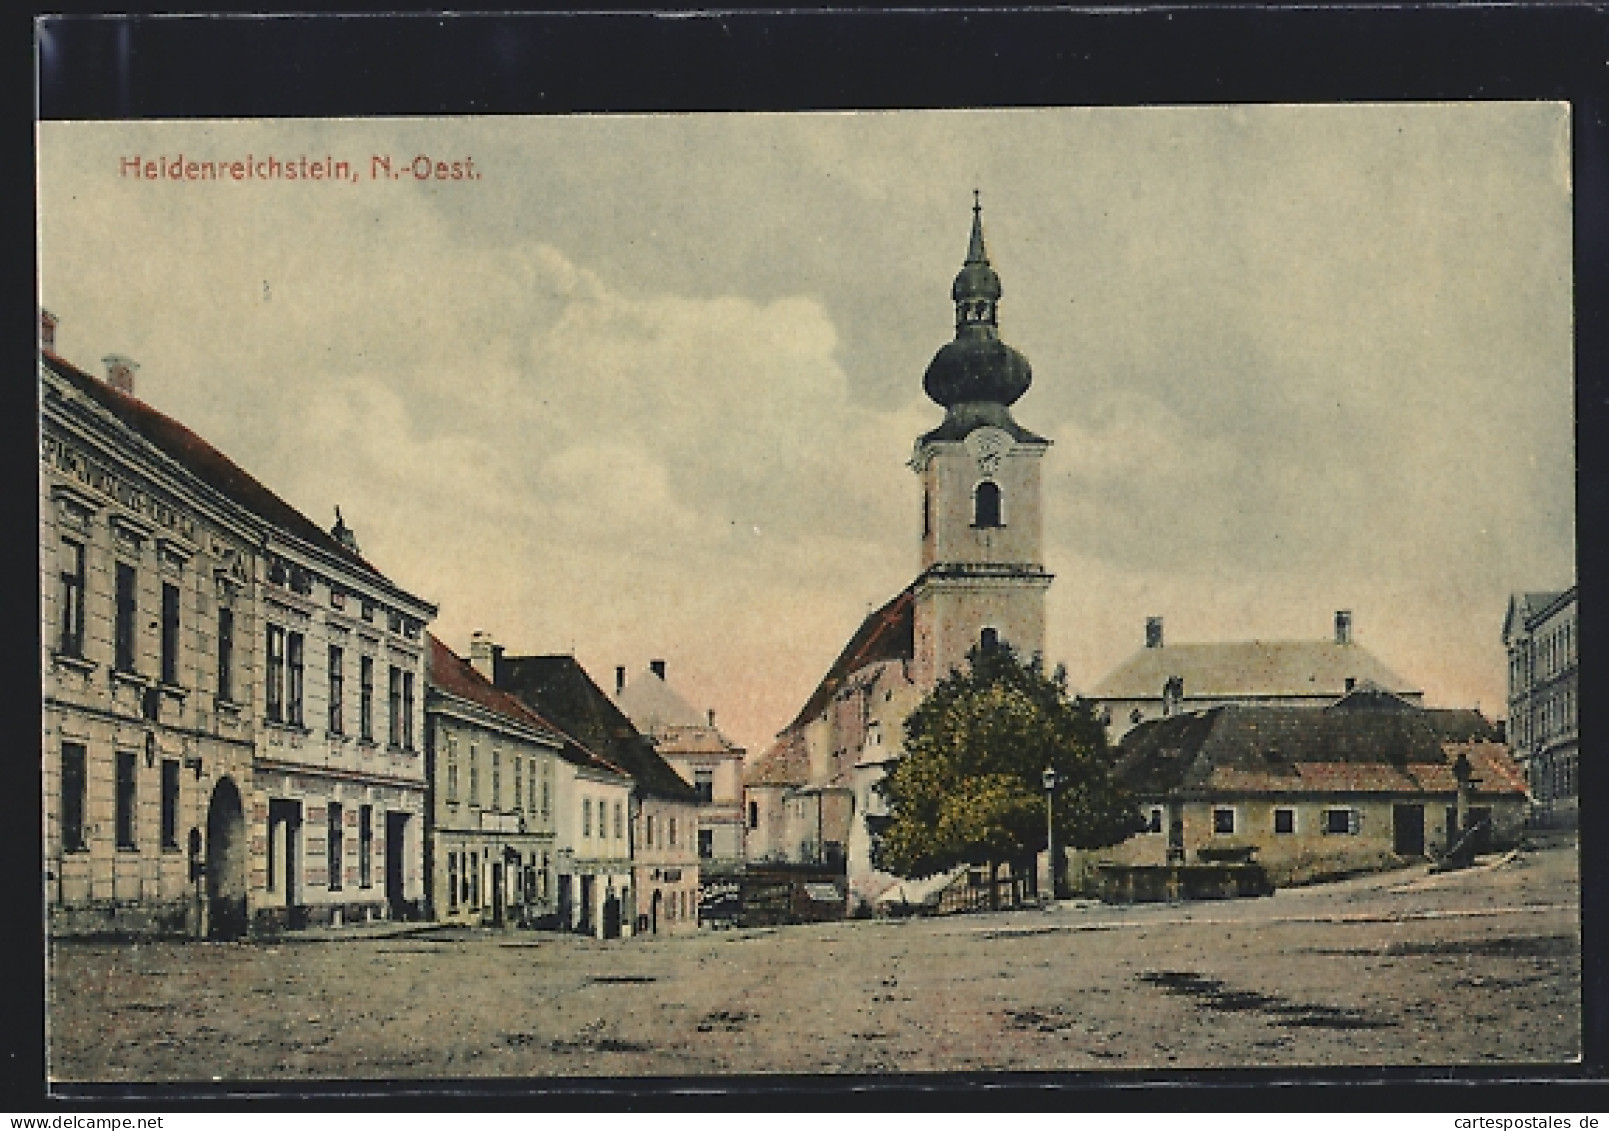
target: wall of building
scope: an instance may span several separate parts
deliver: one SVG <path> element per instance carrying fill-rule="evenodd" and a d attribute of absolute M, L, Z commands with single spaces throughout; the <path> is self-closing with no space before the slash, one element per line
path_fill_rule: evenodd
<path fill-rule="evenodd" d="M 1543 823 L 1574 823 L 1579 795 L 1579 631 L 1577 594 L 1573 587 L 1528 619 L 1508 641 L 1509 665 L 1508 739 L 1525 769 L 1537 819 Z"/>
<path fill-rule="evenodd" d="M 252 557 L 248 533 L 237 520 L 92 419 L 55 410 L 49 378 L 42 427 L 39 523 L 45 878 L 52 931 L 204 932 L 211 926 L 207 874 L 191 871 L 215 849 L 213 889 L 226 899 L 245 898 L 244 823 L 208 822 L 216 797 L 223 810 L 235 808 L 250 779 L 254 657 L 239 633 L 251 629 Z M 134 568 L 133 662 L 123 671 L 116 662 L 116 580 L 118 563 Z M 234 686 L 227 697 L 218 693 L 219 609 L 236 615 L 236 644 L 231 654 Z M 177 633 L 165 632 L 164 587 L 177 591 Z M 172 671 L 163 672 L 164 635 L 172 648 Z M 133 819 L 119 830 L 119 808 Z"/>
<path fill-rule="evenodd" d="M 1425 854 L 1438 856 L 1448 848 L 1448 812 L 1457 804 L 1454 796 L 1349 795 L 1330 797 L 1228 797 L 1207 801 L 1144 804 L 1140 808 L 1154 831 L 1141 832 L 1116 847 L 1077 854 L 1083 872 L 1102 862 L 1152 865 L 1167 863 L 1168 825 L 1172 814 L 1183 813 L 1186 862 L 1195 861 L 1200 850 L 1252 847 L 1278 887 L 1356 871 L 1391 866 L 1398 861 L 1394 810 L 1400 806 L 1422 806 Z M 1478 796 L 1471 805 L 1490 810 L 1493 822 L 1492 844 L 1499 847 L 1516 844 L 1524 826 L 1524 802 L 1516 796 L 1492 797 Z M 1290 832 L 1276 831 L 1276 810 L 1290 813 Z M 1233 832 L 1222 831 L 1216 813 L 1232 812 Z M 1330 825 L 1330 812 L 1345 813 L 1346 832 Z"/>
<path fill-rule="evenodd" d="M 680 934 L 696 931 L 700 867 L 697 846 L 700 805 L 642 796 L 639 800 L 633 832 L 637 930 L 650 934 Z"/>
<path fill-rule="evenodd" d="M 633 782 L 628 777 L 582 768 L 563 760 L 555 768 L 556 797 L 554 815 L 556 897 L 560 928 L 604 937 L 606 910 L 612 899 L 618 904 L 622 936 L 634 933 L 637 896 L 633 866 L 631 831 L 629 825 Z M 616 810 L 621 814 L 618 835 L 613 820 Z M 601 836 L 598 818 L 599 809 L 605 814 Z"/>
<path fill-rule="evenodd" d="M 454 922 L 528 924 L 556 922 L 557 910 L 554 807 L 556 751 L 552 746 L 537 743 L 501 727 L 479 723 L 433 700 L 427 712 L 429 762 L 432 774 L 431 836 L 429 902 L 433 918 Z"/>
<path fill-rule="evenodd" d="M 260 927 L 275 928 L 379 918 L 416 918 L 424 915 L 425 726 L 423 629 L 432 609 L 378 590 L 370 579 L 336 562 L 318 559 L 295 545 L 272 546 L 260 563 L 257 590 L 259 631 L 252 645 L 261 655 L 256 757 L 251 819 L 253 844 L 252 913 Z M 364 861 L 354 824 L 365 808 L 371 813 L 373 860 L 368 861 L 369 884 L 363 884 Z M 337 812 L 342 822 L 339 866 L 331 868 L 331 816 Z M 364 721 L 364 659 L 372 663 L 367 728 Z M 297 650 L 302 657 L 299 697 L 294 669 Z"/>

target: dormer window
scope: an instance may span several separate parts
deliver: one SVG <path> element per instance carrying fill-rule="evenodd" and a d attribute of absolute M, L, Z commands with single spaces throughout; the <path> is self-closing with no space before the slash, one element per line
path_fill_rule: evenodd
<path fill-rule="evenodd" d="M 978 528 L 997 528 L 1003 525 L 1001 518 L 1001 494 L 999 486 L 992 481 L 986 480 L 979 483 L 975 491 L 975 516 L 973 525 Z"/>

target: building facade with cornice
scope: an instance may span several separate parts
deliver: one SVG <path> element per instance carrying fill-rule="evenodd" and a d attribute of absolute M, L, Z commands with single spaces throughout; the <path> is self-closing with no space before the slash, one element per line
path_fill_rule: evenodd
<path fill-rule="evenodd" d="M 435 607 L 398 587 L 363 558 L 343 522 L 325 532 L 187 427 L 136 397 L 134 362 L 112 356 L 105 380 L 86 373 L 55 352 L 55 318 L 43 313 L 40 376 L 41 464 L 39 510 L 47 907 L 55 931 L 155 931 L 231 937 L 247 930 L 421 913 L 425 773 L 422 754 L 423 630 Z"/>
<path fill-rule="evenodd" d="M 1579 792 L 1579 639 L 1577 586 L 1562 591 L 1522 592 L 1511 596 L 1502 637 L 1508 657 L 1508 740 L 1524 768 L 1531 792 L 1533 820 L 1540 825 L 1573 824 L 1577 819 Z"/>

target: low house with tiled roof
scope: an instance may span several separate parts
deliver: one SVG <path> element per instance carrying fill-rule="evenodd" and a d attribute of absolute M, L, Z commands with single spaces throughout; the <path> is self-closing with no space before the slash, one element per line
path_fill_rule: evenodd
<path fill-rule="evenodd" d="M 104 381 L 77 368 L 55 351 L 56 319 L 43 313 L 39 372 L 41 420 L 40 528 L 48 903 L 54 929 L 180 930 L 207 935 L 424 913 L 423 837 L 426 780 L 418 709 L 424 683 L 424 631 L 436 607 L 402 588 L 366 560 L 342 518 L 326 532 L 207 441 L 135 394 L 135 363 L 109 356 Z"/>
<path fill-rule="evenodd" d="M 715 875 L 740 870 L 744 859 L 743 763 L 746 751 L 728 739 L 716 726 L 714 710 L 698 711 L 668 683 L 666 661 L 657 659 L 628 682 L 624 666 L 616 669 L 615 701 L 637 729 L 652 741 L 658 754 L 697 794 L 701 804 L 697 840 L 701 874 L 706 880 Z"/>
<path fill-rule="evenodd" d="M 1085 854 L 1084 865 L 1103 861 L 1150 865 L 1251 848 L 1277 884 L 1442 855 L 1459 837 L 1457 765 L 1462 754 L 1474 771 L 1466 801 L 1482 847 L 1513 844 L 1523 828 L 1527 791 L 1519 768 L 1494 725 L 1474 711 L 1426 709 L 1378 689 L 1363 687 L 1321 708 L 1223 705 L 1143 722 L 1124 735 L 1114 773 L 1139 801 L 1147 829 L 1116 848 Z"/>
<path fill-rule="evenodd" d="M 1144 645 L 1094 686 L 1088 697 L 1106 723 L 1111 741 L 1118 741 L 1128 730 L 1144 721 L 1221 705 L 1325 707 L 1354 688 L 1370 684 L 1413 703 L 1423 703 L 1423 691 L 1409 684 L 1353 639 L 1351 612 L 1337 611 L 1331 639 L 1165 643 L 1162 617 L 1147 618 Z"/>
<path fill-rule="evenodd" d="M 602 800 L 580 785 L 579 809 L 580 845 L 604 836 L 629 850 L 632 882 L 622 891 L 618 885 L 600 895 L 583 876 L 576 881 L 577 900 L 617 898 L 628 923 L 639 933 L 682 933 L 697 929 L 699 886 L 698 827 L 700 806 L 697 792 L 672 769 L 615 703 L 570 655 L 509 656 L 493 649 L 495 685 L 513 695 L 603 759 L 631 776 L 630 798 Z"/>

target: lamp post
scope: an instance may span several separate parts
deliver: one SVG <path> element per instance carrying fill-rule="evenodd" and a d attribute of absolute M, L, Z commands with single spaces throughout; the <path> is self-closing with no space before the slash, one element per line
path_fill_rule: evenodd
<path fill-rule="evenodd" d="M 1056 847 L 1054 834 L 1053 797 L 1058 781 L 1058 776 L 1053 766 L 1047 766 L 1043 772 L 1042 781 L 1046 795 L 1047 813 L 1047 848 L 1050 892 L 1048 897 L 1053 900 L 1057 897 L 1056 886 L 1057 873 L 1056 862 Z"/>

